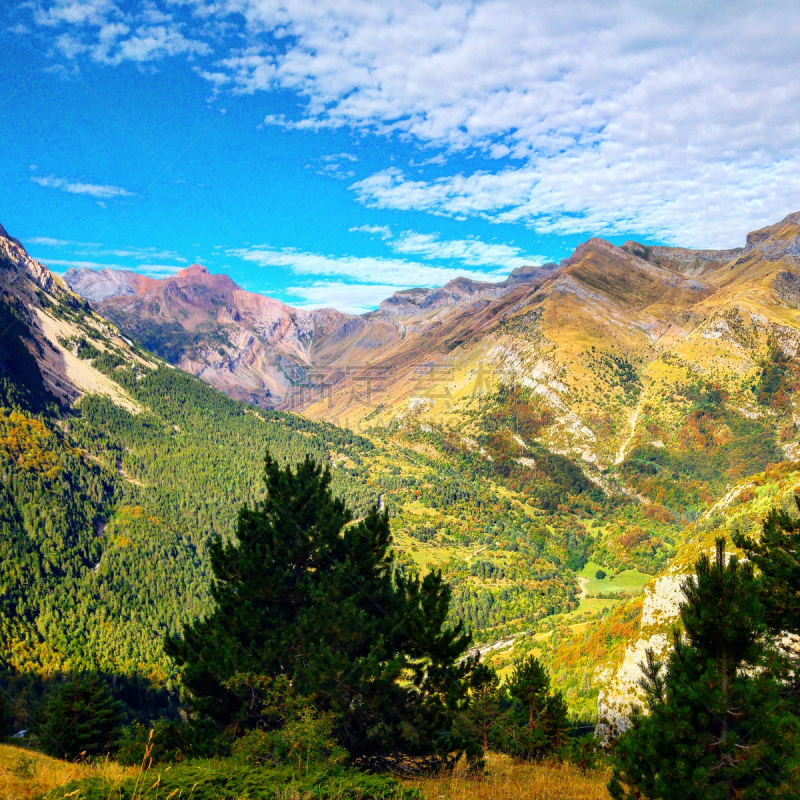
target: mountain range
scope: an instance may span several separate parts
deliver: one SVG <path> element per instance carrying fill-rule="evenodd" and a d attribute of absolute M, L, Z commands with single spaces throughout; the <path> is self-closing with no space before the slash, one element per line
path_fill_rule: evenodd
<path fill-rule="evenodd" d="M 383 302 L 378 310 L 358 317 L 331 309 L 298 310 L 263 295 L 244 291 L 225 275 L 211 275 L 206 268 L 196 264 L 160 281 L 130 271 L 69 269 L 64 277 L 71 289 L 91 302 L 94 308 L 154 352 L 236 398 L 265 407 L 276 408 L 303 405 L 307 395 L 332 382 L 338 385 L 378 358 L 382 362 L 391 352 L 405 353 L 411 348 L 422 349 L 421 336 L 439 327 L 449 312 L 475 310 L 546 273 L 548 269 L 518 268 L 502 284 L 480 283 L 461 277 L 438 289 L 415 289 L 397 293 Z"/>
<path fill-rule="evenodd" d="M 235 398 L 266 407 L 296 410 L 312 418 L 363 426 L 389 423 L 409 416 L 459 420 L 490 389 L 510 380 L 532 390 L 550 417 L 536 436 L 557 451 L 576 456 L 599 472 L 621 464 L 627 452 L 643 441 L 666 443 L 682 413 L 673 388 L 702 378 L 729 394 L 744 414 L 758 414 L 751 387 L 772 347 L 793 356 L 800 342 L 798 308 L 800 301 L 800 212 L 774 225 L 748 234 L 744 247 L 719 251 L 650 246 L 628 241 L 619 248 L 597 237 L 587 241 L 559 265 L 519 268 L 501 283 L 479 283 L 461 277 L 437 289 L 410 289 L 384 300 L 376 311 L 357 317 L 330 309 L 303 311 L 239 288 L 225 275 L 212 275 L 197 264 L 158 282 L 129 272 L 69 270 L 64 279 L 99 312 L 149 349 Z M 789 454 L 797 446 L 794 437 L 784 437 L 779 445 Z M 663 428 L 663 434 L 648 434 L 641 423 L 647 415 L 649 427 Z"/>
<path fill-rule="evenodd" d="M 354 317 L 331 309 L 303 311 L 243 289 L 197 264 L 161 281 L 130 272 L 69 270 L 63 279 L 29 256 L 20 242 L 0 228 L 0 447 L 4 479 L 0 483 L 0 631 L 10 667 L 22 674 L 93 668 L 144 680 L 160 691 L 173 692 L 177 676 L 158 645 L 164 635 L 208 607 L 207 545 L 211 537 L 231 535 L 237 507 L 258 498 L 260 462 L 266 449 L 291 464 L 308 453 L 331 468 L 335 487 L 358 515 L 374 502 L 388 509 L 400 568 L 441 569 L 453 587 L 452 617 L 467 623 L 486 656 L 502 668 L 511 653 L 534 651 L 545 659 L 574 711 L 617 710 L 629 699 L 642 646 L 659 644 L 675 609 L 676 585 L 701 548 L 730 523 L 754 526 L 769 506 L 786 501 L 798 482 L 800 359 L 800 212 L 748 235 L 744 247 L 719 252 L 588 240 L 561 264 L 521 268 L 496 285 L 457 279 L 440 288 L 399 291 L 372 313 Z"/>

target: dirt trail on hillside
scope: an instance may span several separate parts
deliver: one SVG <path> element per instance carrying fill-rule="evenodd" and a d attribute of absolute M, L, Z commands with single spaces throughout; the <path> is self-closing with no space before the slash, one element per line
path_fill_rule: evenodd
<path fill-rule="evenodd" d="M 644 399 L 644 391 L 635 409 L 630 422 L 630 434 L 621 446 L 617 456 L 614 461 L 615 465 L 619 465 L 624 459 L 626 451 L 635 434 L 636 425 Z"/>

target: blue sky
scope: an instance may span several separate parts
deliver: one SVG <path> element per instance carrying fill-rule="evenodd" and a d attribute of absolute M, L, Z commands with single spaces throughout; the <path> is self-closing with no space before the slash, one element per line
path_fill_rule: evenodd
<path fill-rule="evenodd" d="M 44 0 L 5 8 L 0 45 L 2 93 L 0 222 L 38 258 L 60 272 L 73 265 L 123 267 L 162 277 L 194 261 L 228 274 L 242 286 L 303 307 L 330 305 L 354 312 L 367 311 L 395 289 L 443 283 L 456 275 L 498 281 L 516 266 L 562 259 L 590 235 L 704 247 L 740 246 L 746 232 L 800 209 L 800 22 L 790 3 L 727 3 L 421 2 L 222 0 L 155 0 L 131 5 L 110 0 Z"/>

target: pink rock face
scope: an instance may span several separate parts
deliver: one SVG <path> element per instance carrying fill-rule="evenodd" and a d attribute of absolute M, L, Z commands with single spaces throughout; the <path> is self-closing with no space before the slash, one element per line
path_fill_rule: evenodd
<path fill-rule="evenodd" d="M 74 290 L 91 301 L 97 311 L 167 360 L 203 378 L 233 397 L 269 407 L 279 406 L 295 380 L 301 379 L 314 364 L 314 347 L 327 338 L 330 344 L 347 338 L 348 324 L 355 331 L 364 325 L 357 318 L 331 309 L 319 311 L 300 311 L 272 298 L 243 290 L 226 275 L 212 274 L 202 265 L 194 264 L 158 281 L 125 271 L 72 269 L 64 277 Z"/>

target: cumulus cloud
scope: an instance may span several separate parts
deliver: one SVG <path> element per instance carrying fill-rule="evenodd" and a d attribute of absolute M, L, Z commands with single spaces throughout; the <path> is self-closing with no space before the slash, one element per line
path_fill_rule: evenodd
<path fill-rule="evenodd" d="M 123 197 L 131 197 L 135 194 L 119 186 L 90 184 L 50 175 L 51 176 L 31 176 L 30 180 L 42 187 L 58 189 L 69 193 L 89 196 L 99 200 Z"/>
<path fill-rule="evenodd" d="M 151 2 L 145 3 L 135 11 L 121 8 L 110 0 L 58 0 L 36 6 L 33 16 L 34 23 L 47 29 L 64 31 L 53 37 L 54 46 L 59 53 L 70 60 L 87 53 L 93 61 L 113 65 L 128 61 L 141 63 L 179 55 L 197 56 L 212 54 L 211 46 L 200 35 L 196 38 L 186 37 L 182 31 L 183 23 L 176 21 L 173 15 L 162 10 Z"/>
<path fill-rule="evenodd" d="M 427 211 L 461 218 L 473 216 L 496 222 L 520 222 L 543 233 L 623 235 L 638 230 L 684 246 L 728 247 L 742 245 L 746 231 L 780 220 L 787 212 L 800 208 L 800 192 L 792 179 L 800 164 L 789 158 L 770 164 L 733 169 L 729 163 L 702 164 L 679 171 L 632 153 L 611 164 L 601 148 L 545 161 L 534 167 L 449 176 L 431 181 L 412 180 L 396 169 L 382 170 L 351 186 L 360 201 L 369 207 Z"/>
<path fill-rule="evenodd" d="M 773 221 L 800 206 L 800 192 L 793 176 L 800 167 L 800 135 L 794 111 L 800 103 L 800 63 L 792 57 L 800 38 L 800 19 L 780 3 L 681 4 L 541 2 L 426 3 L 421 0 L 379 4 L 344 1 L 321 12 L 316 3 L 288 2 L 280 12 L 269 2 L 244 0 L 251 30 L 284 28 L 295 37 L 284 52 L 252 54 L 250 67 L 231 73 L 232 84 L 242 91 L 278 88 L 293 89 L 307 101 L 303 115 L 288 122 L 310 126 L 346 127 L 379 133 L 398 132 L 450 152 L 475 150 L 502 160 L 495 169 L 459 174 L 445 171 L 440 180 L 394 179 L 387 197 L 383 186 L 359 182 L 354 189 L 365 202 L 386 207 L 522 222 L 544 232 L 608 232 L 639 230 L 686 244 L 722 246 L 739 243 L 746 229 Z M 269 63 L 269 79 L 258 80 L 256 63 Z"/>
<path fill-rule="evenodd" d="M 162 8 L 163 19 L 122 11 L 110 0 L 47 0 L 35 11 L 34 20 L 60 36 L 55 45 L 72 58 L 88 56 L 108 64 L 180 55 L 204 60 L 197 73 L 210 81 L 215 91 L 290 93 L 297 99 L 297 111 L 265 109 L 264 123 L 295 129 L 343 128 L 361 133 L 403 136 L 430 153 L 427 169 L 441 168 L 440 176 L 411 176 L 400 170 L 383 170 L 353 184 L 354 194 L 367 205 L 526 224 L 540 231 L 605 233 L 639 231 L 698 247 L 737 244 L 747 229 L 773 221 L 800 207 L 796 176 L 800 167 L 800 63 L 795 55 L 800 37 L 800 16 L 784 2 L 747 3 L 743 0 L 656 4 L 635 0 L 606 4 L 581 1 L 455 0 L 344 0 L 322 6 L 313 0 L 175 0 Z M 471 172 L 453 154 L 477 154 L 485 161 Z"/>
<path fill-rule="evenodd" d="M 102 39 L 92 50 L 92 56 L 94 60 L 116 65 L 125 61 L 144 62 L 161 59 L 169 56 L 184 55 L 205 55 L 211 53 L 211 48 L 206 42 L 188 39 L 174 26 L 140 26 L 129 36 L 125 36 L 130 32 L 125 25 L 121 26 L 108 26 L 116 29 L 109 31 L 107 40 Z"/>
<path fill-rule="evenodd" d="M 438 234 L 429 234 L 406 230 L 395 236 L 388 226 L 377 226 L 363 225 L 350 228 L 349 232 L 361 232 L 380 237 L 396 253 L 419 256 L 425 259 L 436 259 L 444 261 L 457 261 L 468 266 L 488 266 L 510 270 L 525 265 L 539 265 L 545 262 L 543 257 L 524 254 L 521 248 L 506 244 L 486 243 L 476 237 L 454 240 L 442 240 Z"/>
<path fill-rule="evenodd" d="M 331 256 L 316 253 L 304 252 L 288 248 L 278 250 L 265 246 L 227 250 L 227 254 L 264 267 L 276 267 L 289 270 L 297 276 L 334 276 L 348 279 L 353 283 L 371 284 L 378 275 L 386 285 L 405 288 L 417 286 L 440 286 L 457 277 L 462 276 L 480 281 L 502 281 L 506 276 L 507 270 L 468 270 L 426 264 L 400 259 L 375 257 Z"/>

